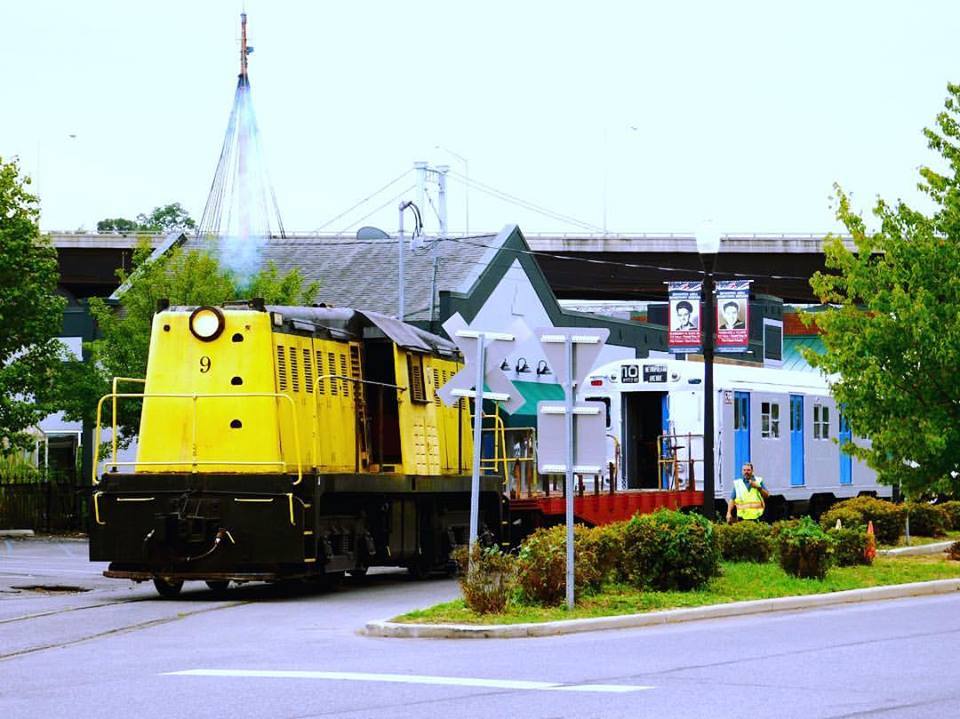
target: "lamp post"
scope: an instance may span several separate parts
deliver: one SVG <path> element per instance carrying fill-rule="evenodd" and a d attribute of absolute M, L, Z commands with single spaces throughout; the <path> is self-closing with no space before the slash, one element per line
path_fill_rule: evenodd
<path fill-rule="evenodd" d="M 713 369 L 716 320 L 714 289 L 714 268 L 720 245 L 720 235 L 710 223 L 705 223 L 697 233 L 696 238 L 697 247 L 704 271 L 704 283 L 703 288 L 705 299 L 701 325 L 703 329 L 704 384 L 704 451 L 703 499 L 702 510 L 705 517 L 712 521 L 715 517 L 715 487 L 714 444 L 715 440 L 714 417 L 714 384 Z"/>

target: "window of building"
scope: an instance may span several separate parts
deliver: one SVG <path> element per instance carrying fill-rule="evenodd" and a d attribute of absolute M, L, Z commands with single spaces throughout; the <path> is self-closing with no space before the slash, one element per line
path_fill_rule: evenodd
<path fill-rule="evenodd" d="M 761 402 L 761 436 L 764 438 L 780 438 L 780 419 L 779 404 L 770 402 Z"/>
<path fill-rule="evenodd" d="M 821 405 L 814 405 L 813 420 L 813 435 L 814 439 L 829 439 L 830 433 L 829 407 Z"/>

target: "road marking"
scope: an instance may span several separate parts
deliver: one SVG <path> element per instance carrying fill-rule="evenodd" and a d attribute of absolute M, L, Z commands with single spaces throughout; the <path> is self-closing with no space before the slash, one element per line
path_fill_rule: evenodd
<path fill-rule="evenodd" d="M 501 679 L 374 673 L 283 670 L 194 669 L 164 673 L 165 676 L 184 676 L 309 679 L 339 681 L 359 681 L 393 683 L 491 688 L 525 690 L 622 693 L 647 690 L 655 687 L 642 685 L 602 684 L 565 684 L 550 682 Z"/>

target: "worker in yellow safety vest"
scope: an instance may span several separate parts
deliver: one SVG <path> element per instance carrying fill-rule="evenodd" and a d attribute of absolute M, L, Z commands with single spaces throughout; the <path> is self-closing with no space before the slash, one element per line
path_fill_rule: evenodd
<path fill-rule="evenodd" d="M 742 476 L 734 481 L 727 512 L 726 519 L 728 523 L 733 522 L 733 510 L 736 509 L 737 520 L 755 520 L 760 518 L 763 513 L 765 505 L 765 499 L 769 497 L 769 493 L 765 487 L 762 478 L 754 474 L 752 464 L 748 462 L 742 466 Z"/>

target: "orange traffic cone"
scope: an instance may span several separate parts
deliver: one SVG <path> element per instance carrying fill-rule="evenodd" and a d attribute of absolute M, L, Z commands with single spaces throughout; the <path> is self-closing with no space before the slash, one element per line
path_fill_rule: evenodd
<path fill-rule="evenodd" d="M 876 548 L 876 538 L 872 521 L 868 521 L 866 533 L 867 535 L 867 545 L 864 551 L 864 556 L 868 563 L 872 562 L 876 556 L 877 549 Z"/>

